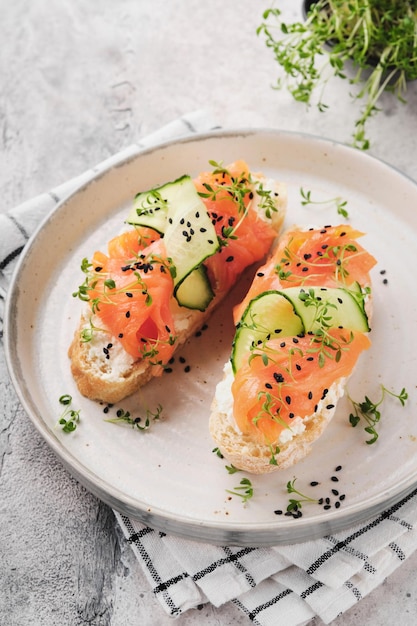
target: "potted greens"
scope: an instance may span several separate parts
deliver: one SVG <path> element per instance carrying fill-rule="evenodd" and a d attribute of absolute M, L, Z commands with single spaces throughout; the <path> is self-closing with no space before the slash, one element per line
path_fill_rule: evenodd
<path fill-rule="evenodd" d="M 324 87 L 331 75 L 348 80 L 358 88 L 353 97 L 362 101 L 363 105 L 356 120 L 353 135 L 353 145 L 364 150 L 370 147 L 366 132 L 366 123 L 377 110 L 382 92 L 390 92 L 403 102 L 408 81 L 417 78 L 417 0 L 312 0 L 304 2 L 305 20 L 293 23 L 286 23 L 282 20 L 280 9 L 272 8 L 264 12 L 264 21 L 256 32 L 265 36 L 266 44 L 273 52 L 283 74 L 277 81 L 276 87 L 286 86 L 296 100 L 311 104 L 313 93 L 320 91 L 317 102 L 319 110 L 324 111 L 327 107 L 322 98 Z"/>

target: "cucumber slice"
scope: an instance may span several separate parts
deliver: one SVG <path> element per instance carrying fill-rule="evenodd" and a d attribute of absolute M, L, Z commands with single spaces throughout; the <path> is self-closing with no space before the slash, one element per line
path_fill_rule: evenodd
<path fill-rule="evenodd" d="M 130 224 L 152 228 L 162 235 L 164 234 L 166 227 L 169 207 L 175 207 L 182 203 L 182 195 L 191 180 L 189 176 L 185 175 L 176 180 L 154 188 L 147 191 L 138 193 L 135 197 L 134 202 L 126 221 Z"/>
<path fill-rule="evenodd" d="M 239 368 L 245 355 L 253 347 L 267 339 L 279 336 L 285 337 L 303 334 L 304 328 L 301 318 L 295 312 L 292 303 L 279 291 L 272 290 L 263 293 L 251 300 L 243 314 L 236 331 L 232 347 L 231 363 L 234 373 Z"/>
<path fill-rule="evenodd" d="M 367 333 L 370 329 L 367 316 L 364 309 L 362 299 L 358 300 L 351 292 L 344 288 L 333 288 L 317 287 L 299 288 L 287 288 L 284 293 L 286 297 L 290 300 L 296 312 L 301 318 L 306 332 L 313 331 L 321 327 L 321 323 L 316 320 L 317 312 L 317 307 L 315 303 L 318 301 L 327 305 L 326 316 L 326 323 L 333 327 L 342 327 Z"/>
<path fill-rule="evenodd" d="M 177 206 L 168 204 L 168 218 L 164 238 L 167 255 L 172 261 L 176 269 L 176 276 L 174 280 L 174 295 L 184 279 L 194 270 L 201 265 L 206 258 L 213 255 L 220 247 L 217 234 L 204 204 L 197 192 L 193 182 L 191 178 L 182 185 L 181 201 Z"/>
<path fill-rule="evenodd" d="M 207 271 L 203 264 L 200 266 L 192 271 L 181 283 L 178 287 L 176 293 L 176 298 L 180 306 L 183 306 L 192 309 L 196 309 L 204 312 L 214 296 L 214 293 L 207 275 Z"/>
<path fill-rule="evenodd" d="M 333 288 L 311 287 L 307 288 L 293 287 L 281 291 L 275 290 L 264 292 L 250 301 L 237 326 L 232 348 L 231 363 L 235 373 L 242 363 L 244 357 L 252 347 L 270 338 L 278 337 L 292 337 L 322 328 L 322 324 L 317 320 L 318 306 L 322 302 L 326 308 L 325 315 L 326 323 L 331 327 L 342 327 L 363 332 L 370 331 L 368 319 L 363 306 L 363 300 L 344 288 Z"/>
<path fill-rule="evenodd" d="M 204 311 L 214 296 L 205 268 L 201 265 L 206 258 L 214 254 L 220 247 L 214 226 L 190 176 L 184 175 L 174 181 L 148 191 L 137 194 L 132 208 L 126 220 L 129 224 L 153 228 L 163 236 L 167 255 L 171 259 L 176 271 L 174 282 L 174 295 L 181 306 Z"/>

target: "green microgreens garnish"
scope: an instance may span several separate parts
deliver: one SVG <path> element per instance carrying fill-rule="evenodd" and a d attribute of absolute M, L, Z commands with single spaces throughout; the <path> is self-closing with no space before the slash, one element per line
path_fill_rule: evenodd
<path fill-rule="evenodd" d="M 222 178 L 226 178 L 230 179 L 230 183 L 221 180 L 216 187 L 208 183 L 203 183 L 206 192 L 199 192 L 200 197 L 209 199 L 213 201 L 219 196 L 230 196 L 237 206 L 238 212 L 241 216 L 236 224 L 233 217 L 227 226 L 222 226 L 222 236 L 218 238 L 221 247 L 227 246 L 227 239 L 237 239 L 236 233 L 247 214 L 250 204 L 256 194 L 260 197 L 259 208 L 263 210 L 267 218 L 271 219 L 273 213 L 278 211 L 273 199 L 271 190 L 266 189 L 261 181 L 254 180 L 250 173 L 249 174 L 243 173 L 239 176 L 233 176 L 228 169 L 224 167 L 222 162 L 217 162 L 213 160 L 209 160 L 209 164 L 214 168 L 212 173 Z M 249 203 L 246 201 L 249 197 Z"/>
<path fill-rule="evenodd" d="M 299 511 L 302 507 L 302 503 L 318 503 L 318 500 L 310 497 L 302 493 L 295 488 L 296 477 L 292 481 L 288 481 L 286 487 L 288 494 L 297 494 L 300 498 L 290 498 L 289 503 L 287 507 L 287 512 L 295 512 Z"/>
<path fill-rule="evenodd" d="M 370 439 L 366 440 L 366 443 L 370 445 L 376 442 L 379 436 L 376 427 L 381 418 L 380 406 L 383 402 L 386 394 L 394 398 L 398 399 L 403 407 L 409 395 L 404 387 L 399 394 L 397 394 L 389 390 L 383 385 L 381 385 L 381 397 L 377 402 L 373 402 L 367 395 L 362 402 L 355 402 L 348 394 L 348 398 L 353 406 L 353 411 L 349 416 L 349 421 L 352 427 L 356 427 L 362 418 L 367 425 L 364 429 L 371 437 Z"/>
<path fill-rule="evenodd" d="M 303 199 L 301 202 L 302 206 L 315 205 L 322 205 L 322 206 L 331 204 L 335 206 L 338 214 L 342 216 L 343 218 L 348 219 L 349 215 L 345 207 L 347 206 L 347 201 L 338 196 L 330 199 L 321 201 L 313 200 L 311 196 L 311 191 L 307 191 L 300 187 L 300 194 Z"/>
<path fill-rule="evenodd" d="M 230 466 L 226 465 L 225 468 L 229 474 L 233 474 L 241 471 L 241 470 L 237 468 L 232 464 Z M 221 458 L 223 458 L 222 456 Z"/>
<path fill-rule="evenodd" d="M 279 446 L 270 444 L 269 446 L 271 454 L 271 457 L 269 463 L 271 465 L 275 465 L 275 467 L 278 463 L 277 462 L 276 456 L 280 453 L 280 449 Z"/>
<path fill-rule="evenodd" d="M 68 394 L 63 394 L 59 399 L 59 403 L 65 407 L 65 408 L 58 421 L 58 423 L 62 428 L 63 432 L 67 433 L 71 433 L 76 430 L 77 426 L 80 421 L 80 410 L 71 409 L 72 400 L 72 396 Z"/>
<path fill-rule="evenodd" d="M 127 424 L 142 432 L 149 430 L 152 424 L 161 419 L 162 409 L 162 405 L 159 404 L 154 412 L 148 409 L 147 409 L 144 417 L 140 416 L 132 417 L 130 412 L 121 408 L 116 411 L 116 418 L 112 418 L 105 421 L 115 424 L 122 423 Z"/>
<path fill-rule="evenodd" d="M 215 455 L 221 459 L 225 458 L 218 447 L 214 447 L 212 451 Z"/>
<path fill-rule="evenodd" d="M 158 210 L 165 208 L 167 204 L 167 200 L 163 198 L 160 192 L 156 189 L 151 189 L 148 193 L 146 197 L 142 202 L 141 205 L 136 207 L 136 212 L 139 217 L 145 216 L 152 215 Z"/>
<path fill-rule="evenodd" d="M 340 361 L 343 351 L 347 349 L 346 345 L 353 340 L 353 334 L 351 331 L 349 340 L 344 339 L 340 340 L 335 339 L 329 332 L 332 327 L 332 317 L 330 309 L 337 309 L 337 305 L 328 302 L 315 294 L 314 289 L 310 288 L 308 291 L 304 291 L 299 294 L 299 299 L 302 300 L 306 307 L 314 307 L 315 311 L 312 326 L 313 330 L 309 333 L 312 335 L 312 347 L 307 351 L 310 353 L 318 353 L 318 361 L 319 367 L 323 367 L 325 363 L 326 358 L 334 359 L 336 363 Z M 318 328 L 313 328 L 318 325 Z"/>
<path fill-rule="evenodd" d="M 314 273 L 314 269 L 324 265 L 327 261 L 327 265 L 334 267 L 334 274 L 335 280 L 344 285 L 349 274 L 347 267 L 350 258 L 362 254 L 353 243 L 341 245 L 327 246 L 321 250 L 319 255 L 311 259 L 308 255 L 301 256 L 291 250 L 292 239 L 284 249 L 283 256 L 275 267 L 275 271 L 280 280 L 291 282 L 293 275 L 298 283 L 303 284 L 307 279 L 310 280 L 315 277 Z M 291 270 L 287 269 L 291 263 L 297 267 L 307 268 L 312 271 L 306 272 L 302 279 L 300 275 L 294 274 Z M 352 253 L 346 259 L 346 253 Z"/>
<path fill-rule="evenodd" d="M 92 321 L 92 320 L 91 316 L 89 320 L 89 325 L 83 328 L 80 333 L 80 337 L 82 342 L 85 343 L 90 342 L 93 338 L 95 332 L 109 332 L 104 329 L 96 326 L 95 326 Z"/>
<path fill-rule="evenodd" d="M 377 105 L 384 92 L 392 93 L 401 102 L 405 102 L 404 97 L 407 87 L 407 81 L 417 78 L 417 49 L 416 26 L 417 19 L 415 3 L 408 0 L 357 0 L 348 3 L 343 0 L 318 0 L 310 5 L 306 21 L 284 22 L 278 8 L 267 9 L 263 14 L 264 21 L 257 29 L 257 35 L 265 35 L 265 44 L 272 53 L 279 67 L 280 74 L 274 86 L 277 90 L 285 86 L 294 99 L 309 106 L 313 101 L 313 93 L 318 94 L 315 103 L 320 113 L 329 109 L 322 99 L 326 85 L 333 76 L 355 86 L 364 81 L 351 96 L 355 100 L 364 102 L 356 118 L 353 134 L 353 145 L 360 149 L 368 149 L 370 144 L 365 131 L 367 122 L 379 109 Z"/>
<path fill-rule="evenodd" d="M 253 497 L 254 493 L 254 489 L 251 482 L 249 478 L 243 478 L 240 482 L 239 486 L 237 486 L 232 490 L 226 490 L 229 494 L 237 496 L 241 498 L 243 503 L 245 503 Z"/>

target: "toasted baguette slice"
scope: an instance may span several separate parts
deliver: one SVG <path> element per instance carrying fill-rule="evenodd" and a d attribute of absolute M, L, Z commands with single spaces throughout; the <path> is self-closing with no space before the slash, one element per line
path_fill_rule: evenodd
<path fill-rule="evenodd" d="M 317 404 L 314 412 L 302 418 L 298 416 L 290 420 L 289 428 L 284 428 L 276 441 L 266 442 L 262 434 L 241 431 L 234 417 L 234 400 L 232 388 L 235 378 L 231 360 L 225 364 L 223 378 L 217 385 L 212 403 L 209 421 L 209 432 L 223 456 L 237 468 L 255 474 L 264 474 L 291 467 L 309 454 L 313 444 L 321 435 L 335 414 L 338 401 L 344 394 L 346 383 L 352 374 L 335 379 L 328 389 L 325 396 Z M 293 239 L 293 234 L 308 230 L 298 227 L 294 227 L 282 235 L 282 242 L 278 244 L 277 250 L 259 271 L 245 299 L 235 310 L 235 319 L 238 330 L 243 310 L 259 293 L 259 282 L 263 281 L 262 292 L 267 293 L 269 289 L 282 289 L 285 293 L 286 279 L 278 279 L 277 264 L 283 256 L 281 248 Z M 370 293 L 365 296 L 364 305 L 367 319 L 369 323 L 372 315 L 372 298 Z M 370 280 L 365 270 L 361 288 L 370 287 Z M 270 393 L 278 395 L 282 392 L 273 389 L 269 384 Z M 369 254 L 369 268 L 376 261 Z M 270 282 L 268 276 L 275 276 Z M 257 387 L 257 394 L 262 391 Z"/>
<path fill-rule="evenodd" d="M 291 438 L 284 442 L 278 442 L 280 452 L 276 457 L 277 465 L 271 464 L 271 449 L 269 445 L 253 441 L 251 437 L 240 432 L 225 399 L 226 394 L 231 396 L 231 384 L 233 380 L 233 375 L 230 367 L 225 367 L 224 379 L 217 387 L 215 396 L 212 403 L 209 424 L 210 434 L 224 456 L 237 468 L 255 474 L 264 474 L 273 472 L 279 469 L 287 469 L 301 460 L 310 453 L 312 444 L 319 438 L 331 420 L 336 410 L 336 404 L 343 395 L 346 382 L 344 378 L 337 380 L 330 388 L 325 401 L 320 402 L 316 412 L 295 424 L 292 431 Z M 330 409 L 325 407 L 335 405 Z"/>
<path fill-rule="evenodd" d="M 80 392 L 88 398 L 110 404 L 116 403 L 133 393 L 155 376 L 156 372 L 149 360 L 135 359 L 124 350 L 117 338 L 110 334 L 96 314 L 92 316 L 90 308 L 86 305 L 68 352 L 71 363 L 71 370 Z M 174 321 L 176 339 L 175 351 L 188 340 L 207 320 L 210 315 L 228 293 L 218 293 L 204 312 L 179 306 L 175 298 L 171 297 L 170 306 Z M 255 179 L 262 182 L 264 190 L 272 190 L 277 211 L 267 218 L 261 206 L 260 196 L 253 201 L 252 206 L 258 213 L 259 217 L 270 222 L 278 235 L 284 220 L 287 201 L 287 192 L 285 184 L 266 178 L 261 175 L 252 176 Z M 82 340 L 82 330 L 91 328 L 91 323 L 102 330 L 93 334 L 91 341 L 86 342 Z M 107 358 L 104 349 L 111 343 L 111 359 Z"/>

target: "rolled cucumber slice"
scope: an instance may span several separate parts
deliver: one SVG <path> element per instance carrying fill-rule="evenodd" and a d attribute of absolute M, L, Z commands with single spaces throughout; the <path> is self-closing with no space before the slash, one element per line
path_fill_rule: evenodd
<path fill-rule="evenodd" d="M 132 208 L 126 221 L 130 224 L 152 228 L 164 237 L 166 252 L 175 267 L 174 295 L 181 306 L 204 311 L 214 296 L 206 271 L 202 264 L 204 260 L 215 253 L 220 246 L 214 226 L 190 176 L 185 175 L 175 180 L 159 187 L 137 194 Z"/>
<path fill-rule="evenodd" d="M 280 291 L 272 290 L 263 293 L 253 299 L 245 310 L 237 327 L 232 347 L 231 363 L 234 373 L 240 366 L 244 357 L 252 348 L 270 338 L 296 336 L 304 333 L 304 327 L 301 318 L 297 315 L 291 302 Z"/>
<path fill-rule="evenodd" d="M 265 341 L 275 337 L 290 337 L 299 336 L 308 332 L 320 329 L 324 325 L 319 316 L 324 316 L 327 327 L 341 327 L 366 333 L 370 330 L 367 317 L 361 300 L 344 288 L 334 288 L 312 287 L 304 288 L 294 287 L 283 290 L 273 290 L 265 292 L 251 300 L 243 314 L 241 319 L 237 326 L 232 348 L 231 360 L 233 372 L 236 372 L 251 349 Z"/>
<path fill-rule="evenodd" d="M 214 296 L 214 293 L 207 275 L 207 271 L 204 265 L 201 265 L 193 270 L 181 283 L 178 287 L 176 293 L 176 297 L 179 304 L 190 309 L 205 311 Z"/>
<path fill-rule="evenodd" d="M 216 253 L 220 246 L 217 235 L 211 219 L 191 179 L 182 186 L 181 202 L 176 206 L 168 204 L 168 217 L 164 237 L 167 256 L 171 258 L 176 270 L 176 275 L 174 279 L 174 294 L 177 294 L 178 288 L 187 276 L 202 264 L 205 259 Z"/>
<path fill-rule="evenodd" d="M 306 332 L 317 330 L 322 325 L 319 318 L 320 315 L 325 315 L 326 319 L 326 323 L 333 327 L 340 327 L 363 332 L 367 332 L 370 330 L 366 313 L 360 300 L 351 292 L 344 288 L 309 287 L 305 288 L 294 287 L 287 289 L 283 292 L 293 305 L 295 311 L 301 318 Z M 327 307 L 325 312 L 323 307 Z"/>
<path fill-rule="evenodd" d="M 135 197 L 134 202 L 126 221 L 132 225 L 142 226 L 152 228 L 162 235 L 165 233 L 167 223 L 169 208 L 172 212 L 176 207 L 181 205 L 184 192 L 188 189 L 191 180 L 189 176 L 185 175 L 176 180 L 154 188 L 147 191 L 138 193 Z"/>

